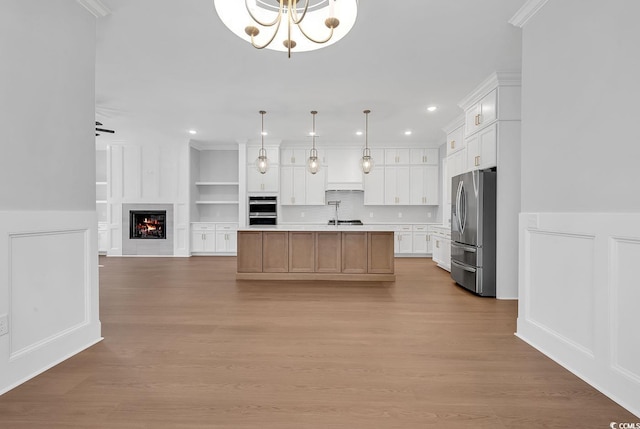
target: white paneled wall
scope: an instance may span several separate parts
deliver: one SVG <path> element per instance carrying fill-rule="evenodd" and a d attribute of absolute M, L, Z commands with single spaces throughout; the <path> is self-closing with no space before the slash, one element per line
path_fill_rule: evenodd
<path fill-rule="evenodd" d="M 517 335 L 634 413 L 640 416 L 640 336 L 638 332 L 638 310 L 640 303 L 640 278 L 637 273 L 640 257 L 640 214 L 584 213 L 523 213 L 520 217 L 519 309 Z"/>
<path fill-rule="evenodd" d="M 108 193 L 108 216 L 110 245 L 107 255 L 114 256 L 123 254 L 123 241 L 126 233 L 123 229 L 123 218 L 127 216 L 123 211 L 123 204 L 172 204 L 174 217 L 173 228 L 173 256 L 188 256 L 189 217 L 188 212 L 189 199 L 188 194 L 188 146 L 186 141 L 184 145 L 139 145 L 122 142 L 109 144 L 107 151 Z"/>
<path fill-rule="evenodd" d="M 0 213 L 0 266 L 4 274 L 0 278 L 0 317 L 7 317 L 8 334 L 0 336 L 0 394 L 101 340 L 98 308 L 97 223 L 95 211 L 12 211 Z"/>

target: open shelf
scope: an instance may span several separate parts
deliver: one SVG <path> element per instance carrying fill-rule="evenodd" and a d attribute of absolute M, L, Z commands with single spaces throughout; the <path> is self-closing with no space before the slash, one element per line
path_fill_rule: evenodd
<path fill-rule="evenodd" d="M 200 186 L 239 186 L 239 182 L 195 182 L 195 185 Z"/>
<path fill-rule="evenodd" d="M 239 201 L 195 201 L 196 204 L 239 204 Z"/>

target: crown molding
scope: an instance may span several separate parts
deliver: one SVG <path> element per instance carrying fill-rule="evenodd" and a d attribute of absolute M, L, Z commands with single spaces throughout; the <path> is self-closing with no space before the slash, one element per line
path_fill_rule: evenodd
<path fill-rule="evenodd" d="M 467 108 L 480 101 L 480 99 L 494 89 L 501 86 L 504 87 L 508 87 L 521 86 L 521 72 L 516 72 L 498 71 L 493 73 L 465 98 L 458 103 L 459 107 L 466 111 Z"/>
<path fill-rule="evenodd" d="M 516 27 L 523 28 L 528 21 L 549 1 L 547 0 L 528 0 L 516 13 L 508 22 Z"/>
<path fill-rule="evenodd" d="M 465 124 L 465 117 L 464 112 L 448 124 L 441 129 L 446 133 L 444 134 L 449 134 L 455 130 L 459 128 Z"/>
<path fill-rule="evenodd" d="M 85 8 L 89 12 L 97 18 L 104 17 L 111 14 L 111 10 L 100 0 L 76 0 L 78 4 Z"/>

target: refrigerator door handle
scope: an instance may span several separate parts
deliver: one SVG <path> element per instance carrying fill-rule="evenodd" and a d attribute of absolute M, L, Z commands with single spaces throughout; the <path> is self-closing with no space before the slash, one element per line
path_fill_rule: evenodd
<path fill-rule="evenodd" d="M 475 268 L 469 267 L 458 262 L 454 260 L 451 260 L 451 264 L 465 271 L 472 273 L 476 273 L 477 270 Z"/>
<path fill-rule="evenodd" d="M 461 202 L 461 198 L 463 183 L 461 180 L 458 184 L 458 188 L 456 194 L 456 203 L 457 213 L 456 220 L 458 224 L 458 228 L 460 232 L 461 235 L 463 231 L 463 225 L 461 220 L 462 212 Z"/>
<path fill-rule="evenodd" d="M 453 242 L 451 243 L 452 247 L 454 247 L 459 248 L 472 253 L 476 253 L 477 252 L 477 248 L 472 246 L 463 245 L 458 243 Z"/>

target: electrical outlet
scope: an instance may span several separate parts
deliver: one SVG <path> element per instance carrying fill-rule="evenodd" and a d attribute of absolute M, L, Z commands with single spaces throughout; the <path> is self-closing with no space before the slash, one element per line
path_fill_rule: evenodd
<path fill-rule="evenodd" d="M 432 213 L 430 212 L 427 213 L 427 218 L 431 218 L 432 217 Z"/>
<path fill-rule="evenodd" d="M 398 218 L 402 218 L 402 212 L 398 212 Z"/>
<path fill-rule="evenodd" d="M 8 334 L 9 331 L 8 326 L 8 317 L 6 314 L 0 316 L 0 336 Z"/>
<path fill-rule="evenodd" d="M 370 212 L 369 215 L 370 218 L 373 218 L 374 217 L 374 213 L 372 212 Z"/>
<path fill-rule="evenodd" d="M 302 219 L 303 218 L 305 217 L 305 212 L 301 212 L 300 214 Z"/>

